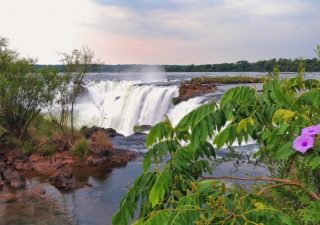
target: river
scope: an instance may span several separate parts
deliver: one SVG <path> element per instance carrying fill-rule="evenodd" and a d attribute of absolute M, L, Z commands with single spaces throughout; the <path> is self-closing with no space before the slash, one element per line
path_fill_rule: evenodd
<path fill-rule="evenodd" d="M 140 73 L 116 73 L 91 74 L 85 81 L 85 89 L 77 103 L 77 127 L 94 125 L 113 128 L 128 137 L 116 137 L 112 142 L 119 147 L 133 150 L 139 152 L 146 152 L 143 135 L 133 135 L 133 125 L 153 125 L 162 120 L 166 114 L 176 124 L 184 115 L 204 102 L 211 96 L 197 97 L 174 106 L 170 100 L 178 95 L 178 83 L 193 77 L 225 75 L 232 76 L 240 73 L 157 73 L 148 74 Z M 45 178 L 39 177 L 29 177 L 27 183 L 27 191 L 17 191 L 18 201 L 6 203 L 0 203 L 0 225 L 26 225 L 31 224 L 42 225 L 107 225 L 111 224 L 112 215 L 117 209 L 122 197 L 136 178 L 141 173 L 142 155 L 135 160 L 120 168 L 74 168 L 77 179 L 90 183 L 93 187 L 80 189 L 69 193 L 62 193 L 47 183 Z M 255 167 L 254 165 L 242 164 L 239 168 L 235 168 L 232 161 L 228 161 L 217 166 L 214 175 L 252 175 L 259 176 L 267 173 L 263 167 Z M 257 150 L 257 146 L 252 143 L 240 148 L 237 150 L 249 154 Z M 232 85 L 218 86 L 218 92 L 214 94 L 217 99 Z M 28 188 L 45 190 L 44 196 L 28 194 Z M 260 73 L 241 73 L 242 75 L 257 76 L 265 75 Z M 319 78 L 319 74 L 307 74 L 308 78 Z M 226 152 L 222 151 L 218 154 L 221 158 Z M 291 74 L 283 74 L 283 76 L 291 76 Z"/>

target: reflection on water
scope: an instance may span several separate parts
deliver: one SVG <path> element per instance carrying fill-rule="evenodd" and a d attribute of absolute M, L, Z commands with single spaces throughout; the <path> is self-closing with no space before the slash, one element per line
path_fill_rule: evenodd
<path fill-rule="evenodd" d="M 93 187 L 80 189 L 69 193 L 61 193 L 52 186 L 46 183 L 44 178 L 38 177 L 29 178 L 27 186 L 28 191 L 19 191 L 15 193 L 17 196 L 18 201 L 7 203 L 0 203 L 0 225 L 26 225 L 30 224 L 37 225 L 72 225 L 76 224 L 91 225 L 107 225 L 111 224 L 112 215 L 118 207 L 123 194 L 127 191 L 128 187 L 141 172 L 141 158 L 130 163 L 125 167 L 112 169 L 108 168 L 74 169 L 77 179 L 84 181 L 88 181 Z M 40 188 L 45 189 L 45 195 L 32 194 L 30 190 L 35 190 Z"/>
<path fill-rule="evenodd" d="M 29 191 L 23 191 L 17 192 L 18 201 L 9 203 L 0 203 L 0 224 L 3 225 L 59 225 L 107 225 L 111 224 L 112 216 L 117 209 L 119 205 L 121 198 L 138 175 L 142 172 L 141 167 L 142 158 L 136 160 L 128 163 L 126 167 L 116 168 L 112 169 L 108 168 L 94 168 L 88 169 L 82 168 L 78 168 L 74 170 L 77 179 L 90 183 L 93 187 L 80 189 L 69 193 L 61 193 L 52 186 L 46 183 L 44 178 L 34 177 L 28 180 L 28 187 Z M 262 176 L 267 173 L 264 168 L 245 164 L 240 166 L 237 171 L 233 166 L 233 162 L 228 161 L 215 168 L 214 175 L 218 176 L 223 175 L 246 176 L 249 174 L 256 176 Z M 46 195 L 40 195 L 30 194 L 30 190 L 36 190 L 40 188 L 45 189 Z"/>

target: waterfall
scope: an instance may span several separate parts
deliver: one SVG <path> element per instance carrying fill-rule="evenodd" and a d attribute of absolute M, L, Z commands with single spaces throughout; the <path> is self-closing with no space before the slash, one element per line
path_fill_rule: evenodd
<path fill-rule="evenodd" d="M 175 124 L 186 114 L 201 104 L 201 97 L 191 99 L 176 106 L 172 105 L 172 98 L 178 96 L 178 86 L 175 85 L 163 86 L 151 83 L 147 84 L 137 81 L 116 81 L 106 80 L 96 82 L 90 81 L 85 85 L 85 96 L 81 96 L 76 105 L 76 115 L 75 120 L 77 127 L 94 125 L 109 128 L 114 128 L 117 132 L 125 135 L 129 135 L 133 133 L 133 127 L 136 125 L 153 125 L 163 120 L 166 114 L 173 122 Z"/>

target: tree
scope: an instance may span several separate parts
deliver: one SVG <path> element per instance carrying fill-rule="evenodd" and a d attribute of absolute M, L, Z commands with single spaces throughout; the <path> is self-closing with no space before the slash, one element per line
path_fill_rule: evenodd
<path fill-rule="evenodd" d="M 80 93 L 83 84 L 83 80 L 86 75 L 95 67 L 99 64 L 99 61 L 95 59 L 94 52 L 90 49 L 85 46 L 80 49 L 73 50 L 70 54 L 66 53 L 61 54 L 62 58 L 61 60 L 64 65 L 64 71 L 60 78 L 60 84 L 58 88 L 59 94 L 59 101 L 58 99 L 59 108 L 58 110 L 60 115 L 57 122 L 53 115 L 52 117 L 56 122 L 59 126 L 61 130 L 65 133 L 65 128 L 68 127 L 68 123 L 70 120 L 70 125 L 72 136 L 73 141 L 75 136 L 74 131 L 74 124 L 75 104 L 76 100 Z"/>
<path fill-rule="evenodd" d="M 19 57 L 18 53 L 8 48 L 8 41 L 4 38 L 0 38 L 0 124 L 9 131 L 19 137 L 23 137 L 27 130 L 32 120 L 46 107 L 52 102 L 56 93 L 57 81 L 57 75 L 55 70 L 48 68 L 43 68 L 38 70 L 34 67 L 36 60 L 28 58 Z"/>

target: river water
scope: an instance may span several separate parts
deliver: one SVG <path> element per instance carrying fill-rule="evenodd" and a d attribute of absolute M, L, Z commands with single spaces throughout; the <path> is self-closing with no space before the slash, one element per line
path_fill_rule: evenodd
<path fill-rule="evenodd" d="M 178 96 L 178 83 L 182 81 L 193 77 L 227 75 L 239 75 L 235 73 L 155 73 L 148 74 L 134 73 L 124 73 L 118 74 L 111 73 L 107 74 L 92 74 L 85 82 L 85 89 L 77 103 L 77 123 L 79 127 L 85 125 L 94 125 L 113 128 L 128 137 L 116 137 L 112 142 L 118 147 L 134 150 L 138 152 L 146 152 L 143 135 L 133 135 L 133 125 L 153 125 L 163 119 L 166 114 L 175 124 L 187 113 L 207 100 L 209 96 L 197 97 L 173 106 L 171 102 L 172 97 Z M 88 169 L 74 168 L 77 179 L 90 183 L 93 187 L 80 189 L 70 193 L 61 193 L 52 186 L 47 183 L 45 178 L 39 177 L 28 177 L 27 189 L 45 189 L 45 195 L 31 195 L 26 191 L 17 191 L 18 201 L 0 204 L 0 225 L 26 225 L 30 224 L 45 225 L 107 225 L 111 224 L 112 215 L 118 207 L 122 197 L 136 178 L 141 172 L 142 156 L 123 167 L 117 168 L 92 168 Z M 242 164 L 239 168 L 235 169 L 232 160 L 219 165 L 215 170 L 214 175 L 253 175 L 258 176 L 268 173 L 264 168 L 246 164 Z M 257 150 L 257 145 L 249 144 L 237 150 L 249 154 Z M 232 85 L 218 87 L 218 92 L 214 94 L 217 99 Z M 265 74 L 253 73 L 240 74 L 252 76 L 260 76 Z M 319 78 L 319 74 L 306 74 L 310 78 Z M 226 151 L 221 151 L 218 156 L 223 156 Z M 285 74 L 282 76 L 289 76 L 292 74 Z"/>

